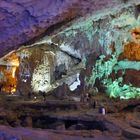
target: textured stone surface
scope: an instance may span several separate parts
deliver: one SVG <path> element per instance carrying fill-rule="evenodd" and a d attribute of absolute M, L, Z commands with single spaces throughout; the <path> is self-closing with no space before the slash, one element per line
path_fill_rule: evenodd
<path fill-rule="evenodd" d="M 125 46 L 124 47 L 124 53 L 123 54 L 125 59 L 131 60 L 134 61 L 140 61 L 140 45 L 132 42 L 133 43 L 130 43 Z"/>
<path fill-rule="evenodd" d="M 42 0 L 38 1 L 30 0 L 27 1 L 23 0 L 13 0 L 9 1 L 5 0 L 1 0 L 0 3 L 0 33 L 1 31 L 0 38 L 0 52 L 1 52 L 0 56 L 2 56 L 7 53 L 17 48 L 22 44 L 24 44 L 33 39 L 42 35 L 47 31 L 49 27 L 52 27 L 51 30 L 55 30 L 53 29 L 58 26 L 57 24 L 63 22 L 67 22 L 72 19 L 77 17 L 78 16 L 84 16 L 85 14 L 94 12 L 109 7 L 114 7 L 117 5 L 122 4 L 121 0 L 117 1 L 111 0 L 105 0 L 101 1 L 95 0 L 86 0 L 88 1 L 80 0 L 60 0 L 62 1 L 54 0 Z M 53 26 L 53 25 L 57 25 L 57 26 Z"/>
<path fill-rule="evenodd" d="M 136 18 L 135 15 L 135 7 L 126 4 L 125 6 L 120 7 L 118 6 L 113 9 L 112 12 L 108 11 L 104 11 L 103 13 L 99 13 L 95 15 L 90 15 L 85 18 L 81 18 L 71 23 L 68 27 L 63 29 L 62 31 L 55 35 L 51 37 L 51 42 L 55 44 L 62 50 L 66 52 L 70 55 L 74 56 L 83 61 L 86 65 L 86 69 L 83 75 L 83 79 L 87 78 L 87 80 L 93 68 L 93 71 L 91 78 L 88 82 L 93 86 L 95 82 L 95 84 L 100 91 L 105 91 L 105 88 L 100 87 L 105 83 L 111 79 L 108 78 L 110 74 L 111 76 L 112 71 L 118 71 L 119 69 L 124 70 L 134 69 L 139 71 L 139 62 L 137 61 L 133 64 L 129 59 L 126 62 L 124 57 L 122 63 L 118 57 L 124 52 L 127 59 L 129 57 L 129 53 L 133 53 L 134 61 L 135 60 L 138 60 L 138 47 L 133 45 L 134 52 L 130 51 L 126 51 L 124 48 L 125 44 L 132 42 L 138 42 L 138 33 L 133 29 L 140 26 L 139 21 L 140 17 Z M 112 96 L 117 88 L 116 89 L 110 83 L 106 87 L 112 86 L 111 92 L 109 91 L 109 95 L 112 91 Z M 131 83 L 135 86 L 136 84 L 131 79 Z M 97 62 L 95 61 L 103 59 L 103 63 L 99 61 Z M 127 84 L 130 82 L 128 79 L 125 79 Z M 122 90 L 118 93 L 123 95 Z M 106 76 L 106 81 L 102 82 Z M 127 96 L 121 98 L 131 98 Z M 47 42 L 47 38 L 43 40 Z M 92 68 L 96 65 L 98 67 Z M 104 55 L 102 58 L 99 56 Z M 136 81 L 139 81 L 137 77 Z M 118 7 L 120 9 L 118 12 Z M 123 74 L 119 76 L 121 77 L 123 75 Z M 132 97 L 135 98 L 135 96 Z M 128 52 L 128 56 L 127 55 Z"/>
<path fill-rule="evenodd" d="M 122 99 L 131 98 L 131 96 L 123 95 L 124 90 L 127 87 L 122 87 L 114 88 L 111 83 L 117 84 L 118 80 L 119 79 L 115 79 L 109 84 L 110 79 L 108 78 L 112 73 L 112 71 L 122 70 L 133 69 L 140 70 L 139 62 L 135 62 L 133 67 L 132 62 L 123 60 L 126 58 L 133 60 L 129 57 L 136 55 L 133 59 L 135 60 L 139 60 L 139 28 L 140 24 L 139 7 L 137 6 L 140 2 L 139 0 L 131 1 L 125 1 L 105 0 L 101 1 L 93 0 L 81 1 L 77 0 L 67 1 L 69 0 L 59 1 L 55 1 L 45 0 L 34 2 L 31 0 L 25 2 L 24 0 L 18 2 L 17 0 L 7 1 L 2 0 L 0 4 L 1 11 L 1 15 L 5 15 L 0 19 L 1 31 L 2 33 L 0 38 L 0 42 L 1 56 L 4 54 L 9 52 L 15 48 L 19 48 L 23 44 L 27 44 L 30 42 L 31 46 L 25 46 L 28 47 L 38 47 L 42 44 L 46 45 L 46 49 L 48 44 L 55 45 L 55 49 L 59 49 L 61 52 L 56 52 L 56 65 L 61 66 L 58 64 L 68 61 L 67 69 L 72 66 L 73 69 L 73 65 L 71 66 L 68 57 L 69 56 L 76 58 L 80 62 L 87 68 L 80 77 L 82 81 L 82 88 L 80 90 L 86 92 L 85 85 L 90 84 L 91 86 L 95 84 L 100 91 L 106 91 L 112 97 L 119 97 L 118 94 L 122 93 Z M 39 67 L 32 71 L 33 75 L 31 78 L 36 83 L 40 82 L 44 83 L 37 77 L 44 75 L 48 78 L 45 69 L 41 71 L 39 70 L 44 68 L 41 66 L 37 66 Z M 74 78 L 79 71 L 72 74 L 71 75 L 67 74 L 67 79 L 65 83 L 71 86 L 72 82 L 72 79 L 77 80 L 79 78 Z M 131 46 L 124 50 L 124 46 L 130 42 L 137 43 L 134 50 L 130 52 Z M 99 69 L 98 65 L 96 61 L 101 59 L 100 55 L 105 55 L 101 58 L 105 57 L 100 68 Z M 33 91 L 38 91 L 43 88 L 35 85 L 32 81 L 32 84 L 35 90 Z M 124 61 L 119 62 L 118 56 L 124 52 L 124 55 L 121 59 Z M 137 96 L 137 89 L 133 88 L 136 92 L 136 95 L 132 96 L 134 98 Z M 95 68 L 96 73 L 93 68 L 96 64 L 97 67 Z M 62 85 L 63 81 L 59 81 L 60 85 Z M 46 91 L 49 86 L 43 89 Z M 130 92 L 129 84 L 127 88 Z M 68 55 L 66 58 L 64 52 Z M 35 45 L 32 41 L 36 41 Z M 45 77 L 45 84 L 47 82 Z M 130 83 L 127 80 L 126 83 Z M 37 73 L 34 71 L 38 71 Z M 60 59 L 63 58 L 64 60 Z"/>
<path fill-rule="evenodd" d="M 135 11 L 138 7 L 133 5 L 136 1 L 140 3 L 139 0 L 128 1 L 128 2 L 120 0 L 71 0 L 35 0 L 37 1 L 29 0 L 0 0 L 0 57 L 9 52 L 22 46 L 20 45 L 29 43 L 34 47 L 39 47 L 41 51 L 41 43 L 47 48 L 48 43 L 55 46 L 62 53 L 58 52 L 56 54 L 58 69 L 64 69 L 59 67 L 63 62 L 67 63 L 66 68 L 71 70 L 76 64 L 80 62 L 84 65 L 86 64 L 85 69 L 80 74 L 81 86 L 79 86 L 76 92 L 81 93 L 87 93 L 87 89 L 85 86 L 85 79 L 90 76 L 93 68 L 96 64 L 96 61 L 100 59 L 99 56 L 103 54 L 105 55 L 104 62 L 108 61 L 113 53 L 123 54 L 115 64 L 118 65 L 118 61 L 128 58 L 128 60 L 137 61 L 135 64 L 137 70 L 133 70 L 132 66 L 128 67 L 124 65 L 120 67 L 121 74 L 114 74 L 109 75 L 112 79 L 123 75 L 123 82 L 127 84 L 132 83 L 134 86 L 139 87 L 140 77 L 138 76 L 140 71 L 138 63 L 140 57 L 139 54 L 140 47 L 139 36 L 140 16 L 137 15 L 140 11 Z M 107 121 L 106 126 L 110 133 L 107 135 L 102 135 L 102 132 L 98 130 L 94 131 L 81 131 L 77 132 L 73 131 L 69 132 L 69 131 L 54 132 L 20 128 L 8 128 L 0 125 L 0 138 L 4 139 L 45 140 L 43 139 L 54 140 L 61 140 L 66 139 L 73 140 L 84 139 L 117 140 L 122 135 L 121 131 L 122 129 L 124 135 L 129 138 L 139 138 L 139 125 L 131 124 L 134 128 L 133 128 L 128 125 L 122 125 L 123 121 L 117 121 L 116 118 L 110 119 L 108 114 L 105 121 L 104 118 L 100 113 L 97 118 L 96 114 L 98 110 L 94 110 L 90 118 L 87 113 L 82 116 L 79 112 L 80 105 L 84 105 L 83 109 L 86 109 L 86 105 L 77 103 L 68 101 L 66 103 L 61 100 L 57 102 L 53 101 L 39 102 L 35 99 L 32 101 L 26 102 L 19 104 L 20 97 L 14 98 L 16 102 L 10 104 L 10 98 L 5 101 L 9 103 L 7 105 L 2 99 L 1 104 L 6 107 L 1 109 L 1 118 L 0 123 L 15 126 L 23 126 L 32 127 L 36 121 L 35 117 L 38 117 L 39 128 L 42 125 L 40 120 L 44 120 L 39 118 L 43 116 L 46 120 L 46 115 L 52 111 L 60 112 L 52 117 L 54 117 L 58 119 L 69 120 L 77 119 L 79 121 L 97 121 L 96 124 L 101 123 L 100 125 Z M 112 102 L 111 99 L 107 99 L 101 95 L 103 99 L 98 101 L 100 105 L 103 102 L 107 113 L 118 112 L 123 109 L 127 110 L 129 106 L 133 107 L 139 105 L 139 100 L 131 100 L 126 102 L 122 101 Z M 38 65 L 36 64 L 37 60 L 40 64 L 45 55 L 35 48 L 30 59 L 26 61 L 31 64 L 31 73 L 35 74 L 34 71 Z M 63 84 L 52 92 L 62 99 L 70 92 L 66 84 Z M 52 128 L 55 129 L 65 129 L 64 122 L 61 124 L 53 123 Z M 95 84 L 100 91 L 105 91 L 101 84 L 102 79 L 98 79 Z M 71 81 L 71 79 L 78 80 L 74 77 L 76 72 L 73 68 L 74 73 L 67 75 L 69 80 L 65 81 Z M 74 129 L 78 127 L 83 128 L 83 124 L 78 123 L 73 125 L 71 129 Z M 69 111 L 73 114 L 63 113 L 67 110 L 77 110 L 77 115 L 75 116 L 72 111 Z M 134 113 L 139 120 L 139 108 Z M 111 71 L 112 73 L 112 67 L 106 67 L 106 72 Z M 71 58 L 76 59 L 75 63 L 70 63 L 72 62 Z M 43 66 L 46 67 L 46 64 L 43 59 Z M 131 119 L 132 115 L 128 118 L 126 114 L 126 119 Z M 125 74 L 121 71 L 126 68 Z M 38 71 L 43 78 L 44 74 Z M 37 44 L 31 44 L 36 40 Z M 62 79 L 60 78 L 60 83 L 63 83 Z M 43 123 L 43 127 L 48 124 Z M 125 47 L 128 42 L 128 47 L 124 48 Z M 25 87 L 21 84 L 23 87 L 25 93 Z M 63 110 L 62 116 L 60 110 Z M 32 98 L 36 95 L 33 93 Z M 113 136 L 109 136 L 111 132 Z M 39 69 L 43 69 L 41 66 Z"/>
<path fill-rule="evenodd" d="M 1 132 L 0 133 L 0 138 L 6 140 L 38 140 L 63 140 L 67 139 L 72 140 L 109 140 L 107 139 L 114 140 L 119 140 L 119 137 L 102 135 L 98 132 L 94 131 L 77 131 L 79 132 L 71 131 L 63 131 L 59 132 L 56 131 L 52 132 L 54 131 L 37 130 L 26 128 L 13 128 L 2 126 L 0 126 L 0 131 L 3 131 Z"/>

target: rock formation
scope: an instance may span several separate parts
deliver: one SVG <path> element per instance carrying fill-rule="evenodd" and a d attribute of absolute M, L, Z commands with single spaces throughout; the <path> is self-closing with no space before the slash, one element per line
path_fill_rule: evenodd
<path fill-rule="evenodd" d="M 15 140 L 25 139 L 26 140 L 42 140 L 47 139 L 51 140 L 76 139 L 91 139 L 95 140 L 99 139 L 103 140 L 136 139 L 140 139 L 140 104 L 139 100 L 140 96 L 140 8 L 140 0 L 1 0 L 0 3 L 0 94 L 0 139 Z M 89 102 L 80 102 L 81 97 L 85 97 L 88 93 L 91 95 L 91 99 L 88 98 Z M 104 115 L 99 113 L 103 107 L 105 111 Z M 31 127 L 29 128 L 12 128 L 7 126 L 18 127 Z M 39 130 L 34 128 L 50 129 L 48 130 Z M 9 93 L 6 97 L 4 93 Z M 93 107 L 93 103 L 97 104 Z"/>
<path fill-rule="evenodd" d="M 73 90 L 79 88 L 82 92 L 95 87 L 100 91 L 108 93 L 110 97 L 119 97 L 122 99 L 136 98 L 140 95 L 139 76 L 134 80 L 130 77 L 135 73 L 139 73 L 140 68 L 139 49 L 140 44 L 139 39 L 139 29 L 140 25 L 139 6 L 140 2 L 138 0 L 130 1 L 126 1 L 102 0 L 104 1 L 92 0 L 83 1 L 75 0 L 70 1 L 66 0 L 58 1 L 43 0 L 36 2 L 30 0 L 25 2 L 24 0 L 20 1 L 14 0 L 10 1 L 2 0 L 0 3 L 0 10 L 1 16 L 0 23 L 1 27 L 0 44 L 0 55 L 5 57 L 1 61 L 3 62 L 7 56 L 4 55 L 12 51 L 16 51 L 17 58 L 19 59 L 19 78 L 17 87 L 21 88 L 21 84 L 28 82 L 27 92 L 32 88 L 34 92 L 38 92 L 41 90 L 47 92 L 65 83 Z M 84 68 L 83 75 L 80 74 Z M 81 79 L 82 85 L 80 82 Z"/>
<path fill-rule="evenodd" d="M 26 1 L 22 0 L 21 1 L 15 0 L 9 1 L 5 0 L 1 0 L 0 3 L 0 26 L 1 24 L 0 32 L 1 30 L 0 39 L 0 52 L 1 52 L 0 56 L 2 56 L 7 53 L 15 49 L 19 48 L 21 44 L 26 44 L 31 41 L 31 42 L 36 40 L 36 38 L 39 38 L 45 34 L 47 34 L 51 33 L 62 25 L 69 22 L 70 20 L 78 18 L 79 16 L 83 16 L 87 14 L 88 13 L 95 13 L 95 12 L 109 7 L 114 8 L 118 5 L 123 5 L 124 3 L 120 0 L 116 1 L 110 0 L 104 0 L 99 2 L 98 0 L 86 0 L 88 1 L 80 0 L 70 0 L 72 1 L 66 0 L 59 1 L 57 0 L 52 1 L 50 0 L 45 1 L 47 0 L 36 1 L 30 0 Z M 136 1 L 132 2 L 135 3 Z"/>

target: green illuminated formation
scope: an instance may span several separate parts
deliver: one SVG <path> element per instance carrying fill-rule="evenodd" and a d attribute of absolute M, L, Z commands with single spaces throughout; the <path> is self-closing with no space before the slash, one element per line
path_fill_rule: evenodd
<path fill-rule="evenodd" d="M 108 61 L 104 61 L 105 56 L 103 54 L 98 61 L 97 59 L 95 66 L 92 71 L 92 74 L 88 81 L 88 84 L 94 85 L 96 79 L 99 78 L 102 82 L 102 84 L 106 87 L 106 91 L 109 96 L 115 98 L 120 97 L 120 99 L 125 99 L 136 98 L 140 97 L 140 88 L 136 88 L 131 85 L 131 84 L 129 85 L 123 84 L 123 78 L 121 77 L 118 78 L 113 81 L 112 80 L 109 76 L 112 72 L 114 69 L 117 72 L 116 70 L 121 69 L 126 69 L 130 67 L 133 67 L 135 69 L 139 69 L 140 64 L 139 62 L 135 62 L 123 61 L 117 62 L 117 57 L 116 55 L 112 55 L 112 56 Z"/>
<path fill-rule="evenodd" d="M 91 77 L 89 79 L 88 84 L 90 84 L 94 85 L 95 83 L 96 78 L 99 78 L 100 80 L 105 79 L 109 78 L 108 77 L 112 72 L 113 68 L 117 62 L 117 60 L 115 56 L 116 55 L 112 55 L 112 58 L 108 61 L 105 62 L 104 60 L 105 56 L 103 55 L 101 55 L 99 60 L 97 60 L 94 68 L 93 68 Z"/>
<path fill-rule="evenodd" d="M 140 70 L 140 62 L 134 61 L 130 61 L 126 60 L 124 61 L 119 61 L 116 67 L 115 68 L 116 70 L 123 69 L 129 69 Z"/>
<path fill-rule="evenodd" d="M 127 85 L 123 83 L 123 77 L 119 77 L 114 80 L 114 81 L 110 78 L 112 73 L 113 72 L 117 73 L 118 70 L 122 70 L 124 75 L 125 74 L 125 70 L 129 69 L 136 70 L 140 70 L 140 62 L 136 61 L 123 60 L 119 61 L 118 60 L 119 55 L 123 52 L 124 47 L 123 49 L 124 44 L 133 41 L 133 39 L 130 32 L 129 32 L 132 28 L 139 27 L 140 25 L 140 16 L 136 19 L 133 14 L 130 9 L 130 11 L 126 11 L 118 17 L 114 19 L 112 19 L 108 25 L 107 24 L 105 28 L 99 28 L 97 32 L 99 33 L 99 40 L 98 40 L 100 44 L 104 50 L 106 54 L 105 55 L 101 55 L 99 59 L 97 60 L 95 65 L 93 68 L 92 73 L 88 80 L 86 80 L 88 84 L 94 86 L 96 79 L 99 79 L 104 87 L 106 88 L 106 92 L 110 97 L 124 99 L 136 98 L 140 97 L 140 88 L 133 87 L 131 84 Z M 111 46 L 112 42 L 114 42 L 115 52 L 114 54 L 109 47 L 110 46 Z M 106 61 L 105 60 L 106 56 L 109 56 L 107 55 L 111 55 L 110 59 Z"/>
<path fill-rule="evenodd" d="M 106 81 L 105 85 L 107 89 L 107 93 L 108 93 L 110 97 L 114 97 L 115 98 L 120 97 L 120 99 L 124 99 L 137 98 L 140 96 L 140 88 L 131 87 L 133 86 L 131 84 L 129 85 L 124 84 L 123 86 L 123 78 L 121 77 L 119 78 L 114 81 L 113 81 L 110 79 L 106 79 L 102 80 L 105 82 Z"/>
<path fill-rule="evenodd" d="M 126 8 L 122 7 L 123 8 L 119 7 L 119 13 L 117 7 L 110 11 L 106 12 L 107 11 L 97 13 L 96 15 L 89 15 L 85 18 L 81 18 L 77 20 L 73 23 L 68 26 L 65 30 L 63 30 L 52 37 L 51 41 L 49 40 L 48 42 L 52 42 L 65 52 L 79 59 L 86 65 L 88 61 L 90 66 L 89 71 L 94 62 L 94 64 L 91 76 L 85 79 L 88 85 L 94 86 L 97 78 L 106 89 L 106 93 L 111 97 L 115 98 L 120 97 L 121 99 L 125 99 L 136 98 L 140 96 L 140 89 L 132 86 L 131 84 L 129 85 L 124 84 L 123 76 L 118 77 L 112 81 L 111 75 L 118 72 L 118 71 L 122 71 L 122 74 L 125 74 L 125 71 L 129 69 L 132 70 L 140 70 L 140 62 L 135 60 L 136 61 L 131 61 L 127 60 L 123 55 L 124 51 L 124 46 L 130 42 L 134 42 L 136 43 L 140 41 L 136 41 L 132 35 L 131 30 L 135 28 L 140 27 L 140 15 L 136 19 L 135 16 L 133 7 L 128 6 L 130 5 L 125 4 Z M 90 62 L 91 60 L 90 56 L 93 56 L 93 63 Z M 98 60 L 95 60 L 96 56 L 100 56 Z M 62 41 L 56 41 L 60 39 Z M 137 32 L 136 36 L 139 34 Z"/>

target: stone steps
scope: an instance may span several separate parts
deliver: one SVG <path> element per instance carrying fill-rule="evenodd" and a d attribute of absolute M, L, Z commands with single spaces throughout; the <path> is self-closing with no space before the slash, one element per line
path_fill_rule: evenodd
<path fill-rule="evenodd" d="M 132 127 L 127 127 L 129 128 L 123 128 L 123 132 L 122 130 L 124 136 L 128 138 L 133 139 L 140 138 L 140 130 Z"/>
<path fill-rule="evenodd" d="M 122 131 L 122 134 L 126 137 L 132 139 L 140 138 L 140 129 L 139 129 L 132 127 L 131 126 L 131 125 L 125 123 L 119 120 L 117 120 L 111 117 L 107 116 L 106 117 L 107 121 L 108 121 L 115 124 L 115 125 L 120 127 Z"/>

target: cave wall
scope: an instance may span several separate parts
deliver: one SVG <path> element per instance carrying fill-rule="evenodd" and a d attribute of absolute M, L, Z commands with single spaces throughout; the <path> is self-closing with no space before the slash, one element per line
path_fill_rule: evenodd
<path fill-rule="evenodd" d="M 135 80 L 131 77 L 133 73 L 137 73 L 140 69 L 139 54 L 139 34 L 140 20 L 140 16 L 136 16 L 136 10 L 137 6 L 127 5 L 124 7 L 120 8 L 120 11 L 118 11 L 118 7 L 114 8 L 114 10 L 110 12 L 111 11 L 101 13 L 94 15 L 90 15 L 86 18 L 81 18 L 75 21 L 68 27 L 63 30 L 57 34 L 51 37 L 51 41 L 45 38 L 42 42 L 50 43 L 50 42 L 58 46 L 60 49 L 81 60 L 85 65 L 86 70 L 82 74 L 84 84 L 82 86 L 91 87 L 88 85 L 96 86 L 99 90 L 103 92 L 107 92 L 111 97 L 119 97 L 123 99 L 133 98 L 138 97 L 140 93 L 139 76 L 135 76 Z M 130 46 L 132 46 L 133 50 L 129 50 L 129 47 L 125 47 L 132 43 L 134 44 Z M 132 57 L 133 55 L 133 59 L 130 59 L 130 52 Z M 119 70 L 121 74 L 117 74 Z M 139 88 L 135 88 L 136 85 Z M 114 71 L 116 73 L 113 75 Z M 83 87 L 82 91 L 85 89 Z M 137 29 L 137 31 L 133 31 Z"/>
<path fill-rule="evenodd" d="M 67 84 L 70 88 L 74 88 L 72 85 L 76 80 L 78 77 L 79 68 L 80 69 L 82 68 L 80 64 L 81 62 L 76 58 L 71 56 L 57 48 L 57 46 L 46 44 L 38 45 L 37 45 L 30 47 L 23 47 L 17 51 L 15 53 L 19 59 L 19 70 L 17 74 L 18 79 L 17 90 L 18 91 L 25 95 L 26 95 L 30 92 L 39 93 L 39 91 L 45 92 L 46 93 L 53 90 L 59 86 L 63 85 L 63 83 Z"/>
<path fill-rule="evenodd" d="M 0 3 L 0 10 L 2 17 L 0 20 L 1 29 L 2 33 L 0 37 L 0 48 L 1 56 L 24 45 L 24 47 L 37 47 L 41 49 L 39 45 L 51 45 L 58 49 L 55 53 L 56 57 L 55 66 L 59 66 L 64 63 L 69 72 L 66 73 L 66 77 L 62 77 L 59 79 L 52 78 L 54 81 L 56 87 L 64 83 L 70 86 L 75 82 L 80 81 L 82 82 L 78 86 L 80 93 L 85 92 L 91 88 L 96 87 L 102 92 L 107 92 L 110 97 L 120 97 L 124 99 L 133 98 L 139 95 L 140 88 L 138 75 L 135 80 L 130 76 L 134 73 L 139 73 L 140 69 L 139 54 L 139 44 L 140 46 L 139 38 L 140 18 L 139 14 L 140 10 L 139 6 L 140 2 L 137 0 L 132 1 L 112 0 L 102 0 L 104 1 L 93 0 L 81 1 L 77 0 L 67 1 L 69 0 L 59 1 L 42 0 L 34 3 L 32 0 L 26 1 L 23 0 L 19 2 L 15 0 L 9 1 L 2 0 Z M 32 66 L 32 75 L 38 75 L 34 72 L 42 68 L 41 66 L 42 60 L 39 66 Z M 38 55 L 34 50 L 32 53 L 33 58 L 38 60 Z M 31 65 L 35 63 L 29 60 L 28 60 Z M 132 92 L 136 93 L 132 96 L 131 96 Z M 41 57 L 43 60 L 44 54 Z M 50 75 L 53 75 L 52 70 Z M 43 73 L 39 75 L 45 75 Z"/>

